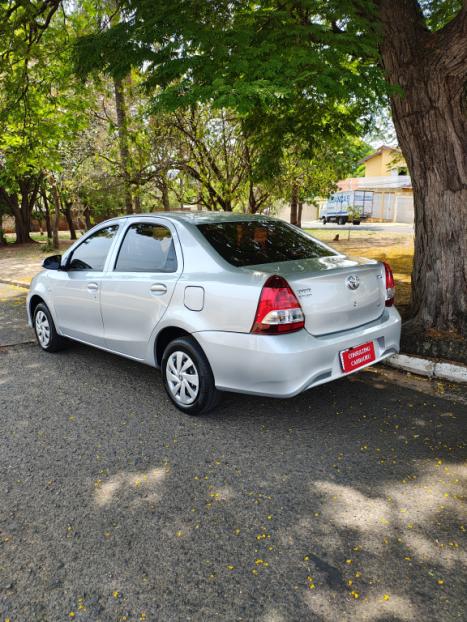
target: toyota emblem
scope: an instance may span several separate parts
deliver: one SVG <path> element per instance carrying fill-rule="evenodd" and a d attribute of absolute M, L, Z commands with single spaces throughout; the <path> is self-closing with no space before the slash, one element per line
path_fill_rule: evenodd
<path fill-rule="evenodd" d="M 360 280 L 358 276 L 356 275 L 351 275 L 347 277 L 345 282 L 347 287 L 352 290 L 356 290 L 359 286 L 360 284 Z"/>

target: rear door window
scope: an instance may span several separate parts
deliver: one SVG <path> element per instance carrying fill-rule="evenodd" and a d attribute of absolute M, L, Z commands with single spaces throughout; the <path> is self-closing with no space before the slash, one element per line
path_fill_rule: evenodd
<path fill-rule="evenodd" d="M 114 271 L 121 272 L 146 272 L 150 273 L 159 272 L 169 273 L 177 271 L 177 259 L 171 231 L 167 227 L 152 223 L 134 223 L 127 230 L 119 251 Z"/>
<path fill-rule="evenodd" d="M 322 257 L 336 254 L 322 246 L 306 234 L 290 226 L 284 221 L 266 220 L 234 221 L 201 224 L 197 227 L 215 250 L 228 262 L 236 267 Z"/>
<path fill-rule="evenodd" d="M 113 225 L 101 229 L 88 237 L 73 251 L 68 267 L 69 270 L 78 271 L 103 271 L 107 256 L 118 228 L 118 225 Z"/>

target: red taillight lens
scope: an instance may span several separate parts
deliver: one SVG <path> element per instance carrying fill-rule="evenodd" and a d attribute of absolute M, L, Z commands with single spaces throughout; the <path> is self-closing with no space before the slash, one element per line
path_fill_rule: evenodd
<path fill-rule="evenodd" d="M 395 285 L 393 273 L 391 268 L 387 262 L 383 262 L 385 270 L 386 292 L 386 296 L 385 305 L 388 307 L 393 306 L 394 302 L 395 294 Z"/>
<path fill-rule="evenodd" d="M 300 330 L 304 327 L 305 320 L 303 312 L 297 298 L 287 282 L 282 276 L 274 275 L 267 280 L 262 289 L 254 322 L 251 331 L 252 333 L 267 334 L 281 334 L 294 332 Z"/>

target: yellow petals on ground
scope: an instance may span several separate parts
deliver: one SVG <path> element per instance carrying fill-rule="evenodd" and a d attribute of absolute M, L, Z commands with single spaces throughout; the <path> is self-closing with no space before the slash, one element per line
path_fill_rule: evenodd
<path fill-rule="evenodd" d="M 235 569 L 235 566 L 233 565 L 227 565 L 227 569 L 231 571 Z"/>
<path fill-rule="evenodd" d="M 346 564 L 350 565 L 351 563 L 352 565 L 352 559 L 347 559 L 346 562 Z"/>
<path fill-rule="evenodd" d="M 183 537 L 184 536 L 184 532 L 182 530 L 178 530 L 175 535 L 176 535 L 177 538 Z"/>
<path fill-rule="evenodd" d="M 390 597 L 388 594 L 384 594 L 383 596 L 383 600 L 386 601 L 387 601 L 391 598 Z"/>
<path fill-rule="evenodd" d="M 444 580 L 440 579 L 438 579 L 437 582 L 438 585 L 442 585 L 444 584 Z"/>
<path fill-rule="evenodd" d="M 351 594 L 351 595 L 354 599 L 358 599 L 360 596 L 359 592 L 353 591 L 349 593 Z"/>
<path fill-rule="evenodd" d="M 75 618 L 76 615 L 74 611 L 70 611 L 68 615 L 71 619 Z"/>

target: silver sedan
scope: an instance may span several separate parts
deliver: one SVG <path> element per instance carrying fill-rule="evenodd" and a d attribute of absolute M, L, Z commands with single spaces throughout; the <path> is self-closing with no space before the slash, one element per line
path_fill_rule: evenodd
<path fill-rule="evenodd" d="M 169 397 L 178 408 L 187 414 L 200 414 L 215 407 L 222 391 L 230 391 L 285 398 L 338 378 L 379 361 L 399 351 L 401 319 L 394 305 L 394 279 L 389 265 L 371 260 L 344 256 L 299 229 L 275 218 L 225 213 L 167 212 L 116 218 L 95 226 L 60 256 L 46 258 L 43 271 L 33 279 L 27 301 L 28 321 L 34 329 L 41 349 L 56 353 L 71 339 L 159 368 Z"/>

